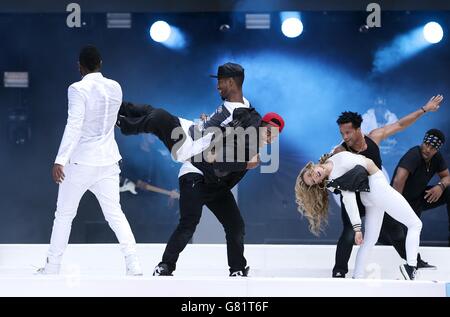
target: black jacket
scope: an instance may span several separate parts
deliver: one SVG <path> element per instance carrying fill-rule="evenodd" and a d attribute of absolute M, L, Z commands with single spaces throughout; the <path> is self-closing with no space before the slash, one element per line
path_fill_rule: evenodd
<path fill-rule="evenodd" d="M 214 148 L 216 157 L 221 157 L 221 160 L 216 159 L 214 163 L 209 163 L 203 160 L 200 162 L 193 161 L 192 164 L 203 172 L 206 184 L 220 184 L 230 188 L 234 187 L 242 178 L 247 173 L 247 162 L 251 160 L 259 151 L 258 141 L 259 139 L 259 129 L 261 122 L 261 117 L 257 111 L 252 107 L 247 108 L 239 108 L 234 110 L 233 115 L 233 119 L 228 125 L 228 127 L 235 128 L 242 128 L 242 130 L 237 131 L 236 135 L 232 142 L 227 138 L 226 129 L 223 129 L 224 133 L 222 137 L 223 146 L 215 148 L 218 140 L 213 141 L 209 149 Z M 255 128 L 256 134 L 256 140 L 247 138 L 244 130 L 250 127 Z M 244 157 L 238 157 L 238 150 L 241 145 L 245 150 Z M 234 152 L 234 156 L 229 154 Z"/>
<path fill-rule="evenodd" d="M 341 176 L 328 182 L 326 186 L 333 189 L 334 193 L 338 194 L 342 190 L 350 191 L 355 192 L 370 192 L 368 176 L 369 175 L 367 171 L 364 167 L 360 165 L 356 165 L 355 167 L 347 172 Z"/>

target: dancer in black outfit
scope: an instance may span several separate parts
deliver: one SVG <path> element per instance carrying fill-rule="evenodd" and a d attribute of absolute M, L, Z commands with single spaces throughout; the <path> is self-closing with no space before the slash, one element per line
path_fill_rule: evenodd
<path fill-rule="evenodd" d="M 446 163 L 442 155 L 439 151 L 445 142 L 445 136 L 439 129 L 432 129 L 426 132 L 422 144 L 409 149 L 405 155 L 400 160 L 395 170 L 393 179 L 391 185 L 404 196 L 413 209 L 420 218 L 422 211 L 433 209 L 446 204 L 449 222 L 449 235 L 450 233 L 450 190 L 448 187 L 450 183 L 450 174 Z M 390 228 L 390 231 L 395 233 L 395 237 L 402 243 L 404 243 L 405 237 L 405 230 L 396 220 Z M 433 185 L 429 185 L 430 180 L 437 174 L 440 179 L 438 183 Z M 436 267 L 425 262 L 421 264 L 423 269 L 436 269 Z M 423 262 L 419 257 L 419 261 Z"/>
<path fill-rule="evenodd" d="M 230 276 L 247 276 L 249 270 L 244 255 L 244 242 L 245 226 L 238 207 L 231 190 L 244 176 L 248 170 L 257 167 L 259 163 L 259 148 L 265 144 L 271 143 L 278 135 L 285 125 L 282 117 L 274 113 L 268 113 L 262 118 L 249 104 L 243 96 L 242 85 L 244 77 L 243 70 L 240 65 L 228 63 L 219 67 L 217 76 L 219 93 L 225 102 L 216 110 L 215 114 L 200 127 L 195 127 L 170 114 L 166 110 L 145 106 L 136 106 L 130 103 L 125 103 L 122 107 L 118 124 L 124 134 L 131 134 L 151 132 L 159 137 L 179 161 L 181 157 L 186 158 L 179 173 L 180 195 L 180 221 L 168 242 L 162 260 L 155 268 L 154 275 L 173 275 L 179 255 L 192 237 L 201 216 L 203 205 L 207 205 L 223 225 L 226 235 L 228 262 L 230 269 Z M 245 140 L 245 153 L 243 161 L 227 155 L 227 149 L 234 149 L 233 153 L 238 153 L 239 147 L 236 141 L 225 143 L 223 148 L 215 147 L 206 149 L 209 155 L 202 155 L 213 159 L 192 160 L 186 153 L 197 154 L 197 151 L 189 151 L 193 143 L 197 140 L 193 132 L 194 129 L 204 130 L 205 127 L 219 127 L 223 129 L 230 127 L 247 129 L 253 128 L 257 131 L 256 139 Z M 179 138 L 174 140 L 171 135 L 172 130 L 183 126 L 184 134 Z M 172 150 L 177 143 L 182 144 L 181 149 Z"/>

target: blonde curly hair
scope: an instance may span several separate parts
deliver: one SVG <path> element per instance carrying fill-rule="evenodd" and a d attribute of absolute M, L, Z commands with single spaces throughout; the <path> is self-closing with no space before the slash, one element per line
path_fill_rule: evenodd
<path fill-rule="evenodd" d="M 309 229 L 314 235 L 319 236 L 326 226 L 328 222 L 328 208 L 329 204 L 328 197 L 328 193 L 326 187 L 326 180 L 324 179 L 322 183 L 310 186 L 306 184 L 303 177 L 306 172 L 313 169 L 315 165 L 313 162 L 308 162 L 304 168 L 300 172 L 296 181 L 295 190 L 296 202 L 298 206 L 298 210 L 302 215 L 306 217 L 309 223 Z M 323 164 L 332 154 L 325 154 L 319 159 L 319 164 Z"/>

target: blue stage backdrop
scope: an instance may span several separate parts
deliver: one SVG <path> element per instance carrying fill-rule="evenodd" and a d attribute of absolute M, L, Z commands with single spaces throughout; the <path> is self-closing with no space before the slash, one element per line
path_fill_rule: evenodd
<path fill-rule="evenodd" d="M 125 100 L 162 107 L 175 114 L 193 120 L 203 113 L 211 113 L 221 102 L 216 87 L 216 81 L 210 77 L 221 63 L 231 61 L 242 64 L 246 72 L 244 94 L 261 114 L 270 111 L 279 112 L 287 121 L 280 142 L 280 165 L 277 173 L 263 175 L 257 170 L 251 170 L 239 186 L 239 205 L 246 223 L 246 243 L 335 243 L 342 228 L 339 208 L 333 199 L 331 203 L 329 225 L 325 234 L 316 239 L 307 229 L 307 221 L 297 212 L 294 199 L 294 183 L 300 169 L 308 160 L 315 160 L 341 141 L 336 119 L 343 110 L 357 111 L 365 116 L 363 128 L 366 132 L 391 122 L 419 108 L 433 95 L 443 94 L 446 99 L 438 112 L 424 115 L 414 126 L 382 143 L 382 156 L 385 169 L 390 177 L 400 157 L 411 147 L 420 143 L 425 131 L 431 128 L 440 128 L 450 140 L 450 43 L 446 34 L 440 43 L 419 48 L 412 55 L 404 54 L 411 47 L 398 45 L 399 37 L 409 34 L 431 20 L 439 21 L 448 34 L 449 12 L 384 12 L 381 27 L 360 33 L 360 26 L 365 22 L 366 12 L 302 12 L 304 31 L 299 38 L 289 39 L 281 33 L 278 13 L 272 12 L 270 29 L 245 29 L 245 12 L 229 14 L 225 13 L 132 14 L 131 29 L 107 29 L 106 14 L 88 13 L 83 14 L 84 26 L 78 29 L 66 27 L 66 14 L 0 14 L 0 70 L 29 72 L 29 88 L 0 88 L 0 164 L 2 171 L 0 210 L 0 243 L 48 243 L 56 204 L 57 186 L 52 182 L 50 172 L 66 122 L 67 112 L 67 86 L 80 79 L 77 67 L 78 50 L 87 43 L 95 44 L 103 55 L 103 75 L 118 81 L 122 86 Z M 139 179 L 161 188 L 172 190 L 178 187 L 177 175 L 180 165 L 173 161 L 160 141 L 149 135 L 125 137 L 116 129 L 116 137 L 123 157 L 122 177 L 135 181 Z M 122 205 L 139 242 L 166 242 L 177 223 L 178 203 L 160 194 L 140 190 L 137 196 L 127 191 L 121 194 Z M 71 242 L 115 242 L 112 231 L 108 228 L 93 195 L 88 193 L 82 200 L 73 227 Z M 423 213 L 422 245 L 447 245 L 449 220 L 446 209 L 442 207 Z M 161 19 L 177 27 L 184 37 L 183 48 L 174 49 L 152 41 L 149 34 L 150 24 Z M 441 150 L 445 158 L 450 164 L 449 144 Z M 23 145 L 14 143 L 19 138 L 24 140 Z"/>

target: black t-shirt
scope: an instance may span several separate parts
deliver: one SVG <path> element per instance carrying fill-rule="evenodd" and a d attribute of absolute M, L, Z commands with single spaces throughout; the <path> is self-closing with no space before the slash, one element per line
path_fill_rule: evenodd
<path fill-rule="evenodd" d="M 355 151 L 344 142 L 341 143 L 341 147 L 342 145 L 346 150 L 351 152 L 354 153 L 362 155 L 374 161 L 375 165 L 379 168 L 382 169 L 382 163 L 379 146 L 369 137 L 368 136 L 364 136 L 367 145 L 367 149 L 365 151 L 359 152 L 359 153 Z"/>
<path fill-rule="evenodd" d="M 415 146 L 409 150 L 400 160 L 394 172 L 394 177 L 395 177 L 398 167 L 401 167 L 408 170 L 409 174 L 403 192 L 403 196 L 409 201 L 413 201 L 422 197 L 423 193 L 434 174 L 439 173 L 447 169 L 446 163 L 440 152 L 438 152 L 434 155 L 429 163 L 426 163 L 421 154 L 420 150 L 420 146 Z"/>

